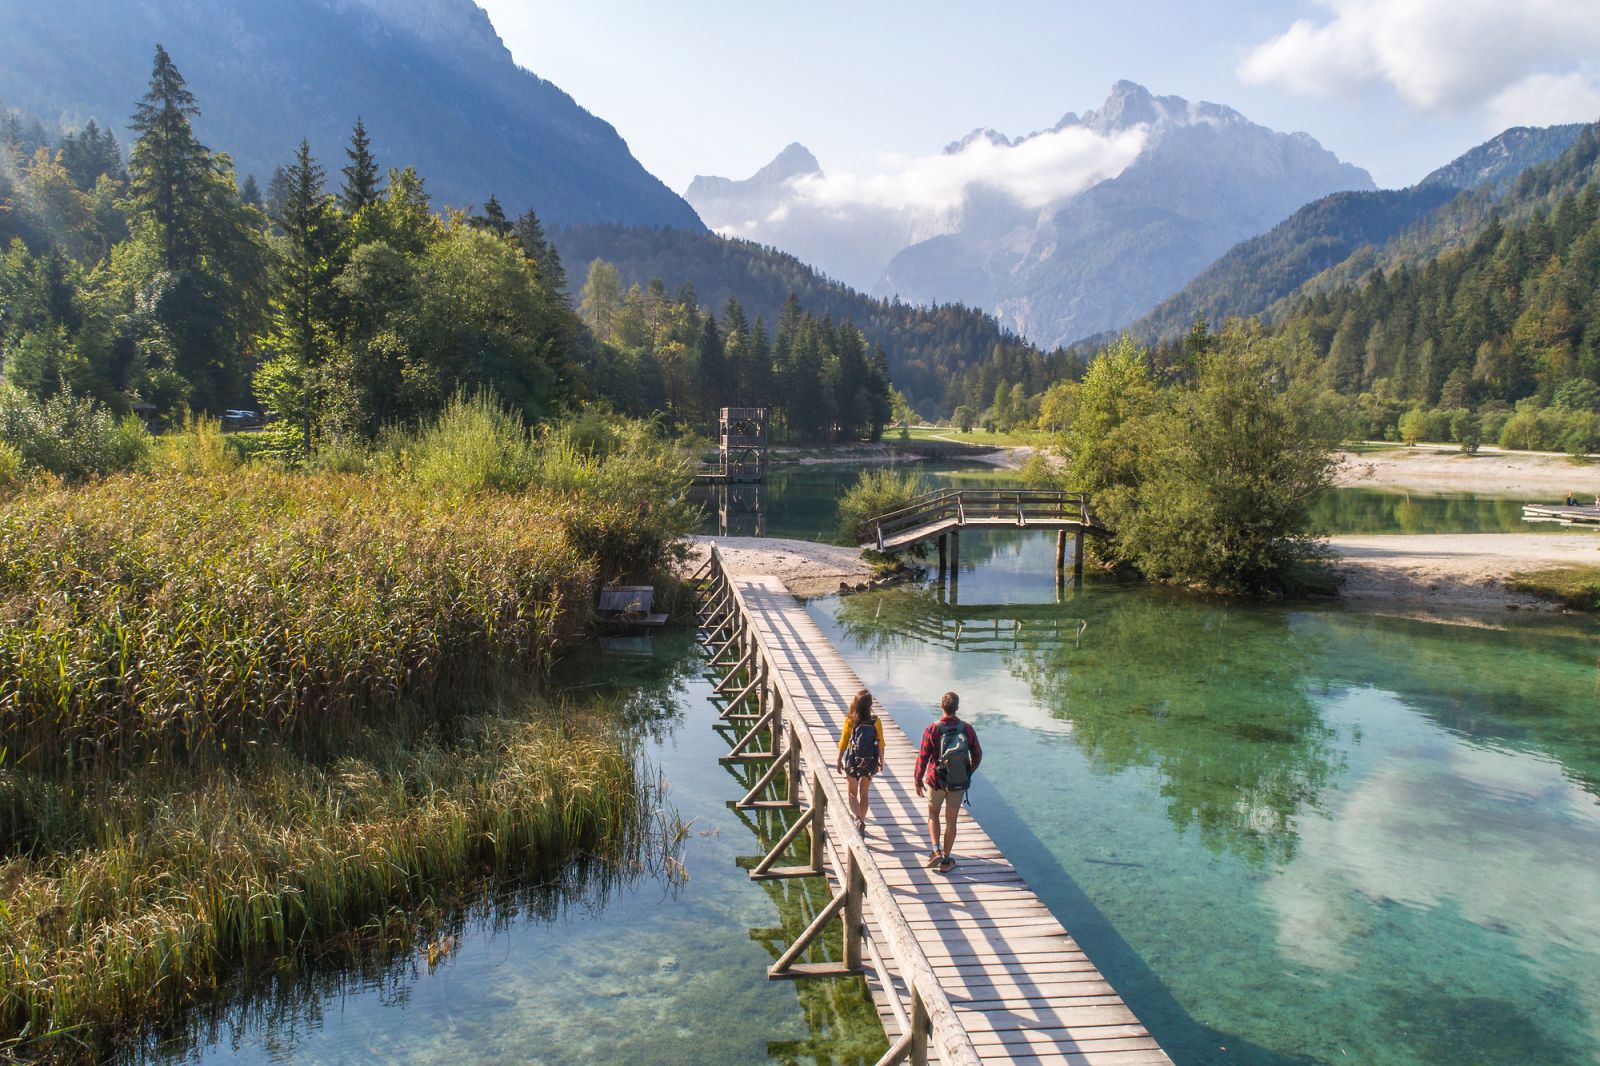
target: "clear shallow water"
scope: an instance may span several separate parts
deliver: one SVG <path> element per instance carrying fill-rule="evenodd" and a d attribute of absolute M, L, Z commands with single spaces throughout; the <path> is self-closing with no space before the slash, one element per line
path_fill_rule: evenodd
<path fill-rule="evenodd" d="M 259 984 L 191 1025 L 197 1034 L 174 1039 L 148 1059 L 157 1061 L 267 1063 L 517 1063 L 568 1064 L 633 1063 L 735 1066 L 757 1062 L 871 1064 L 887 1045 L 861 981 L 768 982 L 764 970 L 829 899 L 820 881 L 750 882 L 740 863 L 761 852 L 755 830 L 771 840 L 785 825 L 770 813 L 758 824 L 725 806 L 753 784 L 750 769 L 724 770 L 716 760 L 729 746 L 710 727 L 715 716 L 691 638 L 682 632 L 657 636 L 652 659 L 636 659 L 591 652 L 566 664 L 562 676 L 583 690 L 632 694 L 629 705 L 651 764 L 668 780 L 667 800 L 691 826 L 682 857 L 687 880 L 675 885 L 657 871 L 611 886 L 592 882 L 563 904 L 535 896 L 529 908 L 482 914 L 465 924 L 453 955 L 432 969 L 418 955 L 370 971 L 293 976 L 266 988 Z M 832 939 L 810 958 L 820 960 L 837 949 Z"/>
<path fill-rule="evenodd" d="M 1519 619 L 1507 629 L 1448 626 L 1326 609 L 1246 607 L 1094 582 L 1056 602 L 1049 535 L 964 537 L 957 607 L 938 588 L 903 588 L 814 602 L 809 609 L 870 687 L 894 708 L 928 707 L 946 687 L 962 691 L 987 753 L 972 805 L 994 837 L 1178 1062 L 1600 1063 L 1600 684 L 1594 626 Z"/>
<path fill-rule="evenodd" d="M 968 534 L 955 582 L 815 602 L 810 609 L 861 675 L 915 728 L 913 709 L 956 687 L 984 734 L 987 762 L 972 799 L 987 828 L 1179 1062 L 1327 1063 L 1600 1062 L 1600 688 L 1594 626 L 1516 618 L 1495 631 L 1386 619 L 1341 611 L 1221 605 L 1155 590 L 1096 583 L 1057 594 L 1050 536 Z M 454 954 L 433 969 L 415 955 L 395 965 L 290 978 L 243 991 L 151 1057 L 165 1061 L 659 1063 L 873 1063 L 884 1043 L 860 982 L 768 983 L 763 969 L 825 901 L 819 885 L 798 881 L 752 886 L 740 866 L 782 829 L 776 819 L 755 824 L 727 808 L 751 772 L 719 769 L 712 708 L 687 634 L 666 633 L 646 660 L 590 652 L 566 665 L 565 682 L 583 690 L 626 693 L 650 763 L 669 781 L 669 800 L 692 826 L 683 855 L 688 881 L 676 887 L 657 873 L 481 914 L 464 925 Z M 1333 532 L 1466 531 L 1509 528 L 1508 503 L 1342 491 L 1325 506 Z M 766 535 L 812 538 L 832 532 L 834 499 L 859 468 L 819 466 L 777 471 L 762 500 Z M 1011 478 L 990 468 L 926 467 L 936 484 L 995 485 Z"/>

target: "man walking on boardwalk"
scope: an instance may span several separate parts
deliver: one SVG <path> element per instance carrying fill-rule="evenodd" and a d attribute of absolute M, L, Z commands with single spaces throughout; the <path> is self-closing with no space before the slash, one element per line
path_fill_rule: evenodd
<path fill-rule="evenodd" d="M 946 692 L 940 701 L 941 717 L 926 727 L 921 739 L 914 774 L 916 791 L 919 796 L 929 794 L 929 826 L 932 850 L 926 866 L 945 873 L 955 866 L 952 853 L 961 805 L 971 778 L 981 762 L 982 754 L 975 729 L 958 717 L 959 697 L 955 692 Z M 941 841 L 941 810 L 943 814 L 943 832 Z"/>

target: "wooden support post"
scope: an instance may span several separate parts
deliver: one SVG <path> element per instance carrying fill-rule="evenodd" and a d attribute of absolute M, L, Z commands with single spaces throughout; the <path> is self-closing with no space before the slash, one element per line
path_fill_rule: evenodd
<path fill-rule="evenodd" d="M 1058 584 L 1064 578 L 1066 543 L 1066 530 L 1059 530 L 1058 532 L 1055 571 Z"/>
<path fill-rule="evenodd" d="M 928 1066 L 928 1041 L 929 1019 L 927 1009 L 919 989 L 913 989 L 911 1020 L 911 1040 L 909 1060 L 914 1066 Z"/>
<path fill-rule="evenodd" d="M 799 785 L 801 770 L 798 737 L 793 735 L 795 727 L 791 725 L 791 741 L 787 754 L 788 771 L 786 777 L 786 800 L 792 805 L 799 805 Z"/>
<path fill-rule="evenodd" d="M 1073 568 L 1075 582 L 1081 582 L 1083 574 L 1084 534 L 1083 528 L 1079 527 L 1075 535 L 1074 561 Z"/>
<path fill-rule="evenodd" d="M 814 874 L 819 875 L 825 874 L 825 850 L 827 842 L 827 794 L 823 789 L 817 775 L 813 774 L 811 785 L 811 796 L 813 816 L 809 828 L 810 858 Z"/>
<path fill-rule="evenodd" d="M 844 916 L 844 963 L 847 970 L 856 971 L 862 969 L 863 907 L 864 877 L 860 870 L 854 849 L 848 851 L 845 888 L 848 894 Z"/>
<path fill-rule="evenodd" d="M 948 562 L 948 534 L 941 534 L 938 539 L 939 565 L 939 576 L 942 580 L 946 573 Z"/>

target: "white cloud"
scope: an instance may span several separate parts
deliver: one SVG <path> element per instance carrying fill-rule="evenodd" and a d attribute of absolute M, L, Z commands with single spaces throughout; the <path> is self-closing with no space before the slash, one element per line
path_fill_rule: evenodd
<path fill-rule="evenodd" d="M 1530 75 L 1500 91 L 1486 104 L 1486 114 L 1490 127 L 1497 130 L 1516 125 L 1531 125 L 1540 126 L 1581 121 L 1590 122 L 1600 120 L 1600 89 L 1584 74 L 1576 71 L 1565 75 L 1542 73 Z"/>
<path fill-rule="evenodd" d="M 1141 126 L 1106 137 L 1084 128 L 1072 127 L 1040 134 L 1009 148 L 979 137 L 958 153 L 926 156 L 886 158 L 880 173 L 807 175 L 791 182 L 797 200 L 839 213 L 862 207 L 915 212 L 945 212 L 959 207 L 973 185 L 1000 191 L 1027 208 L 1038 208 L 1120 174 L 1138 155 L 1146 142 L 1147 130 Z"/>
<path fill-rule="evenodd" d="M 1330 15 L 1322 20 L 1298 19 L 1287 31 L 1252 50 L 1238 70 L 1245 82 L 1279 84 L 1296 91 L 1319 96 L 1343 96 L 1385 83 L 1412 105 L 1428 110 L 1455 111 L 1482 105 L 1535 74 L 1570 76 L 1576 67 L 1600 53 L 1600 4 L 1594 0 L 1322 0 Z"/>

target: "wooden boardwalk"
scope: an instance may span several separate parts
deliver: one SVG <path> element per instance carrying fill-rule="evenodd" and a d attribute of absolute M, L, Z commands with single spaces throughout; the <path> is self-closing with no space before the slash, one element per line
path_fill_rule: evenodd
<path fill-rule="evenodd" d="M 867 937 L 881 943 L 910 928 L 919 965 L 924 958 L 971 1046 L 963 1054 L 941 1059 L 936 1047 L 928 1061 L 1100 1064 L 1107 1066 L 1171 1063 L 1163 1051 L 969 812 L 963 812 L 955 848 L 958 867 L 943 875 L 923 866 L 929 852 L 924 801 L 916 797 L 912 778 L 915 744 L 882 706 L 886 769 L 875 781 L 864 851 L 852 851 L 878 870 L 902 919 L 885 931 L 885 917 L 874 910 L 861 914 Z M 790 702 L 783 713 L 791 728 L 803 729 L 814 743 L 800 742 L 793 751 L 828 760 L 826 767 L 803 766 L 808 784 L 817 772 L 832 775 L 841 714 L 861 682 L 789 592 L 775 577 L 730 578 L 746 618 Z M 891 1045 L 907 1040 L 908 984 L 889 954 L 877 952 L 883 965 L 862 964 Z M 934 714 L 931 708 L 899 709 L 917 735 Z M 836 889 L 843 885 L 836 848 L 826 872 Z"/>
<path fill-rule="evenodd" d="M 1577 505 L 1572 506 L 1527 504 L 1523 509 L 1524 521 L 1554 523 L 1569 526 L 1600 527 L 1600 506 L 1591 506 Z"/>

